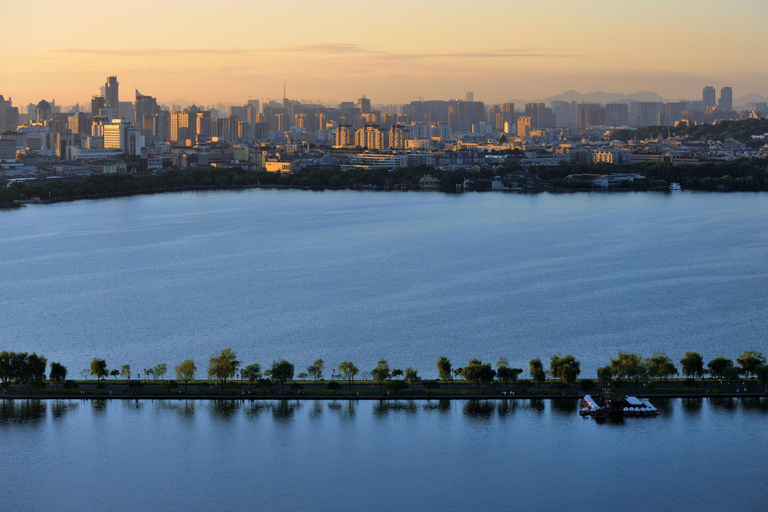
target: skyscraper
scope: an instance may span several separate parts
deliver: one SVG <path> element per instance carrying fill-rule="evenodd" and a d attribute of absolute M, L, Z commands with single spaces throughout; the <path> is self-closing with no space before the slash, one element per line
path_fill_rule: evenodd
<path fill-rule="evenodd" d="M 104 94 L 106 101 L 107 107 L 111 109 L 117 113 L 119 106 L 119 84 L 116 76 L 111 76 L 107 78 L 104 89 Z"/>
<path fill-rule="evenodd" d="M 704 104 L 704 108 L 712 106 L 712 107 L 716 106 L 716 91 L 714 87 L 710 86 L 706 86 L 703 90 L 703 94 L 702 99 Z"/>
<path fill-rule="evenodd" d="M 723 87 L 721 90 L 719 106 L 722 110 L 730 111 L 733 109 L 733 105 L 732 88 L 730 87 Z"/>
<path fill-rule="evenodd" d="M 370 99 L 366 98 L 365 95 L 362 98 L 358 99 L 357 105 L 360 110 L 361 114 L 369 113 L 371 110 L 371 106 Z"/>
<path fill-rule="evenodd" d="M 144 120 L 145 116 L 153 116 L 159 112 L 160 112 L 156 99 L 151 96 L 143 95 L 136 89 L 135 93 L 134 116 L 134 120 L 141 129 L 144 136 L 152 135 L 151 131 L 144 126 Z"/>

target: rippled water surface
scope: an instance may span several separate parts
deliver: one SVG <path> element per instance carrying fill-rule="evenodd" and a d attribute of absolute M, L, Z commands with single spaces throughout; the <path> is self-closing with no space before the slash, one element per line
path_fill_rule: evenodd
<path fill-rule="evenodd" d="M 768 194 L 639 193 L 538 195 L 252 191 L 169 194 L 33 206 L 0 213 L 0 349 L 35 351 L 66 365 L 75 377 L 93 357 L 104 357 L 111 368 L 128 363 L 135 369 L 166 362 L 169 368 L 190 357 L 203 369 L 211 352 L 231 346 L 244 364 L 287 358 L 301 370 L 319 357 L 331 368 L 348 359 L 367 371 L 383 356 L 395 367 L 414 366 L 425 376 L 436 376 L 435 360 L 443 354 L 459 366 L 474 357 L 493 362 L 505 355 L 513 365 L 527 368 L 527 360 L 560 352 L 575 354 L 588 378 L 620 349 L 650 354 L 663 349 L 676 361 L 688 350 L 699 350 L 707 360 L 721 354 L 733 359 L 748 348 L 768 352 Z"/>
<path fill-rule="evenodd" d="M 391 510 L 568 510 L 763 511 L 768 497 L 765 482 L 768 447 L 768 398 L 756 399 L 654 399 L 662 414 L 655 418 L 631 418 L 620 424 L 600 424 L 577 415 L 577 401 L 350 401 L 327 402 L 145 401 L 0 401 L 0 485 L 3 510 L 289 510 L 294 511 Z"/>

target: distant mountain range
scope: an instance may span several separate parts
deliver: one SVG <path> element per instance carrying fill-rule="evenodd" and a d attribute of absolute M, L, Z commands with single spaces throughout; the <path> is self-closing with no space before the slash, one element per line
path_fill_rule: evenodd
<path fill-rule="evenodd" d="M 663 102 L 681 101 L 678 99 L 670 99 L 664 98 L 657 93 L 649 91 L 640 91 L 628 94 L 622 93 L 607 93 L 599 91 L 584 93 L 580 93 L 574 90 L 570 90 L 560 94 L 536 100 L 527 100 L 530 101 L 543 102 L 548 104 L 552 101 L 583 102 L 592 102 L 605 104 L 615 102 L 628 102 L 633 101 L 654 102 L 658 101 Z M 744 107 L 750 102 L 768 101 L 768 97 L 755 93 L 752 93 L 741 97 L 734 98 L 733 103 L 735 108 Z M 515 103 L 516 106 L 524 106 L 526 100 L 515 99 L 509 101 Z"/>

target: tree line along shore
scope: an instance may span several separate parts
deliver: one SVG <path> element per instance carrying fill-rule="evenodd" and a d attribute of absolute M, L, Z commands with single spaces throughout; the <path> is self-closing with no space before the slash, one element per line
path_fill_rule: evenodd
<path fill-rule="evenodd" d="M 321 358 L 297 373 L 294 364 L 280 358 L 264 368 L 258 363 L 242 365 L 231 347 L 210 355 L 205 379 L 197 381 L 198 367 L 193 359 L 184 360 L 172 369 L 176 379 L 166 378 L 168 367 L 165 363 L 135 371 L 127 363 L 111 370 L 105 359 L 94 358 L 88 368 L 79 371 L 81 379 L 71 379 L 67 368 L 59 362 L 48 362 L 44 356 L 25 352 L 0 351 L 0 389 L 5 396 L 22 395 L 56 396 L 73 394 L 143 396 L 171 395 L 223 397 L 240 396 L 305 396 L 309 397 L 360 396 L 475 396 L 479 395 L 526 396 L 575 396 L 600 387 L 630 390 L 635 393 L 668 395 L 726 393 L 768 393 L 768 366 L 762 353 L 748 349 L 734 361 L 720 355 L 706 363 L 698 352 L 689 351 L 679 360 L 680 368 L 663 351 L 646 358 L 637 353 L 621 352 L 605 366 L 597 368 L 595 379 L 581 377 L 580 362 L 572 355 L 551 355 L 548 368 L 537 358 L 529 361 L 526 378 L 521 378 L 525 370 L 511 366 L 504 356 L 495 365 L 476 359 L 469 360 L 464 366 L 455 367 L 447 357 L 440 357 L 436 363 L 438 379 L 422 379 L 418 370 L 411 367 L 403 369 L 391 367 L 384 358 L 373 368 L 365 372 L 349 360 L 329 369 Z"/>
<path fill-rule="evenodd" d="M 427 173 L 439 180 L 439 191 L 454 192 L 467 181 L 468 190 L 489 191 L 496 176 L 510 174 L 513 178 L 504 182 L 505 186 L 528 191 L 547 191 L 587 190 L 595 188 L 593 182 L 570 175 L 615 173 L 641 175 L 646 178 L 618 182 L 610 187 L 615 190 L 666 190 L 669 183 L 680 183 L 684 189 L 708 191 L 768 191 L 768 158 L 742 158 L 723 162 L 706 162 L 695 165 L 673 165 L 668 162 L 644 162 L 619 166 L 608 164 L 563 163 L 556 166 L 524 166 L 513 159 L 491 168 L 444 170 L 426 165 L 398 168 L 391 171 L 384 169 L 354 169 L 350 170 L 303 168 L 289 174 L 260 171 L 247 171 L 242 168 L 194 168 L 186 170 L 171 169 L 156 173 L 116 174 L 95 174 L 79 180 L 52 180 L 48 183 L 30 185 L 20 180 L 7 187 L 0 187 L 0 205 L 10 205 L 33 198 L 50 202 L 139 194 L 217 188 L 248 188 L 252 187 L 320 189 L 349 189 L 375 186 L 377 190 L 403 190 L 418 189 L 419 180 Z"/>

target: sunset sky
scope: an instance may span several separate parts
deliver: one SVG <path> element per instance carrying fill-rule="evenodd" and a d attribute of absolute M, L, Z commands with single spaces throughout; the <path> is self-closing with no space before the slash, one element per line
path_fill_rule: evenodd
<path fill-rule="evenodd" d="M 181 98 L 201 104 L 244 103 L 250 96 L 255 99 L 281 98 L 285 81 L 289 97 L 331 103 L 367 95 L 375 103 L 406 103 L 420 96 L 432 99 L 463 98 L 465 90 L 473 90 L 476 99 L 491 103 L 514 99 L 537 99 L 569 90 L 617 92 L 654 91 L 669 99 L 700 97 L 703 85 L 733 85 L 735 98 L 753 92 L 768 96 L 768 37 L 765 32 L 768 10 L 767 0 L 642 0 L 560 0 L 481 2 L 442 0 L 363 2 L 346 0 L 274 2 L 247 0 L 134 0 L 130 2 L 28 0 L 3 4 L 4 31 L 0 32 L 0 93 L 20 107 L 44 98 L 62 104 L 87 103 L 108 75 L 117 75 L 121 85 L 121 101 L 133 100 L 133 86 L 165 103 Z"/>

